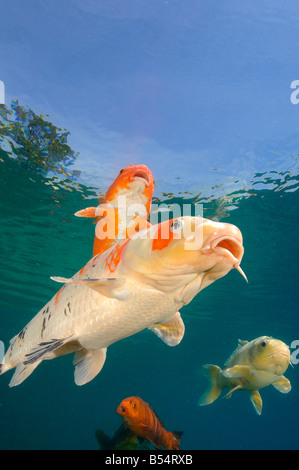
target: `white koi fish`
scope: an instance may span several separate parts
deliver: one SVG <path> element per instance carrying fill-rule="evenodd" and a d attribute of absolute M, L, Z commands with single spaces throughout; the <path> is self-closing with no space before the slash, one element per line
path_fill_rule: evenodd
<path fill-rule="evenodd" d="M 184 332 L 184 325 L 178 310 L 192 300 L 197 293 L 216 280 L 226 275 L 232 268 L 236 268 L 243 274 L 240 264 L 244 251 L 241 231 L 233 225 L 225 223 L 219 223 L 198 217 L 180 217 L 147 228 L 121 243 L 94 257 L 77 273 L 69 279 L 59 277 L 51 278 L 64 284 L 57 293 L 40 311 L 12 340 L 1 365 L 0 374 L 17 367 L 9 385 L 14 387 L 24 381 L 43 360 L 74 352 L 75 380 L 76 385 L 82 385 L 93 379 L 101 370 L 105 362 L 107 347 L 148 327 L 169 345 L 179 344 Z"/>

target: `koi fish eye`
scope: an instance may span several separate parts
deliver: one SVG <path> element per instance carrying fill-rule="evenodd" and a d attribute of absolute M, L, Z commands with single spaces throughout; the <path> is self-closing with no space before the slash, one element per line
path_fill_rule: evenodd
<path fill-rule="evenodd" d="M 124 170 L 124 168 L 120 170 L 119 174 L 122 174 Z"/>
<path fill-rule="evenodd" d="M 267 343 L 267 341 L 263 341 L 261 344 L 262 347 L 266 347 Z"/>
<path fill-rule="evenodd" d="M 184 222 L 182 220 L 178 219 L 177 219 L 170 223 L 170 229 L 173 233 L 177 233 L 181 232 L 182 229 L 184 225 Z"/>

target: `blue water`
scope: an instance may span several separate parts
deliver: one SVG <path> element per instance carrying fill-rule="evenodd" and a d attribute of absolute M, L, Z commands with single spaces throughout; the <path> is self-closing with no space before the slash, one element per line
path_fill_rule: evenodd
<path fill-rule="evenodd" d="M 235 270 L 205 289 L 181 312 L 187 330 L 180 346 L 171 349 L 148 330 L 110 346 L 103 370 L 91 383 L 79 388 L 74 383 L 71 356 L 43 362 L 22 385 L 9 389 L 10 371 L 0 377 L 0 449 L 99 449 L 94 433 L 97 428 L 112 436 L 122 422 L 115 409 L 123 398 L 137 394 L 151 405 L 168 430 L 183 430 L 181 449 L 299 449 L 297 432 L 299 387 L 298 364 L 285 373 L 291 382 L 293 391 L 284 396 L 272 387 L 262 390 L 263 410 L 260 418 L 255 412 L 246 393 L 236 392 L 230 400 L 220 399 L 210 406 L 198 408 L 197 401 L 208 385 L 200 367 L 207 362 L 221 366 L 236 347 L 238 339 L 250 340 L 262 335 L 275 336 L 290 345 L 299 338 L 298 301 L 298 105 L 291 103 L 291 81 L 298 79 L 296 61 L 298 56 L 296 3 L 291 1 L 214 2 L 144 1 L 80 2 L 63 0 L 57 5 L 16 0 L 1 6 L 5 20 L 0 33 L 1 60 L 0 78 L 5 84 L 5 106 L 0 106 L 0 228 L 1 232 L 0 337 L 5 346 L 58 290 L 49 276 L 71 276 L 91 258 L 94 230 L 91 220 L 73 217 L 75 211 L 97 203 L 97 197 L 106 191 L 122 166 L 140 163 L 148 164 L 156 181 L 154 203 L 203 203 L 204 216 L 238 225 L 243 234 L 245 251 L 242 266 L 249 280 L 248 285 Z"/>

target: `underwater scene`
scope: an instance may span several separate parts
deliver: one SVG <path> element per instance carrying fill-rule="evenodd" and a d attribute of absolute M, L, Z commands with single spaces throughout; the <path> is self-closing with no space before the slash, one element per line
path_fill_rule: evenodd
<path fill-rule="evenodd" d="M 2 3 L 0 83 L 0 260 L 2 279 L 0 286 L 0 450 L 212 450 L 298 450 L 299 350 L 298 290 L 299 173 L 298 159 L 299 77 L 295 61 L 298 55 L 297 32 L 299 18 L 294 1 L 231 1 L 129 0 L 40 2 L 15 0 Z"/>

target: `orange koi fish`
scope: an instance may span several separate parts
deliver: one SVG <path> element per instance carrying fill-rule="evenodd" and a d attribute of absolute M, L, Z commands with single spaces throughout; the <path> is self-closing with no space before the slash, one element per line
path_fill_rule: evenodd
<path fill-rule="evenodd" d="M 160 449 L 164 448 L 168 450 L 179 450 L 181 436 L 183 432 L 174 432 L 166 431 L 164 426 L 148 403 L 147 403 L 137 396 L 133 396 L 123 400 L 117 408 L 117 412 L 123 419 L 125 424 L 134 434 L 151 442 L 156 448 Z"/>
<path fill-rule="evenodd" d="M 96 226 L 93 250 L 93 256 L 101 253 L 105 251 L 113 245 L 125 239 L 149 225 L 147 221 L 149 215 L 154 188 L 154 180 L 151 172 L 146 165 L 131 166 L 122 169 L 114 182 L 109 188 L 104 198 L 99 200 L 100 205 L 97 207 L 89 207 L 75 213 L 76 216 L 83 217 L 96 217 Z"/>
<path fill-rule="evenodd" d="M 184 333 L 184 324 L 178 313 L 179 309 L 190 302 L 203 289 L 235 268 L 242 273 L 240 266 L 244 251 L 241 232 L 236 226 L 226 223 L 219 223 L 199 217 L 185 216 L 166 221 L 143 230 L 99 255 L 95 256 L 78 272 L 71 278 L 55 277 L 51 279 L 64 284 L 58 292 L 11 341 L 0 367 L 0 375 L 12 368 L 16 369 L 9 386 L 18 385 L 26 379 L 43 360 L 52 359 L 65 354 L 74 353 L 75 381 L 77 385 L 82 385 L 90 381 L 101 371 L 106 359 L 107 348 L 114 343 L 148 328 L 169 345 L 178 344 Z"/>

